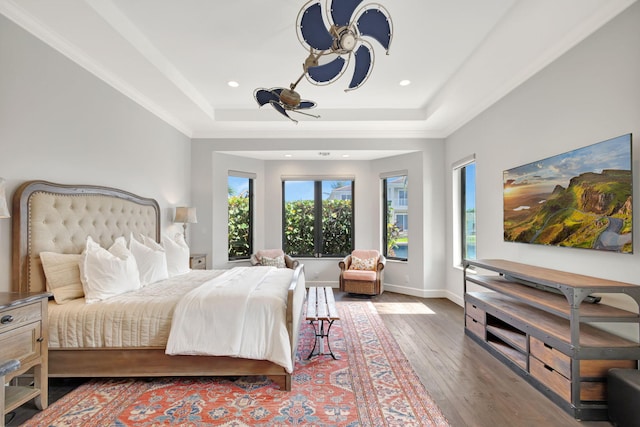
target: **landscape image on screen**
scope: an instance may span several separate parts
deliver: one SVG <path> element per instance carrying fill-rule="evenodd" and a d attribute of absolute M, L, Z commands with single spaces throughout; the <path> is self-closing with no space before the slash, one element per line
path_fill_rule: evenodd
<path fill-rule="evenodd" d="M 631 133 L 619 137 L 508 170 L 503 172 L 504 228 L 504 241 L 592 249 L 625 253 L 633 253 L 632 231 L 632 206 Z"/>

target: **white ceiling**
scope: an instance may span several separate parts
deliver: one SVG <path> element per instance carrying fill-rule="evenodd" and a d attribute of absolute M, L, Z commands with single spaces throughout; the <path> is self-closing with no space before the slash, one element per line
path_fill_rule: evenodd
<path fill-rule="evenodd" d="M 297 39 L 295 20 L 305 0 L 249 0 L 237 1 L 195 0 L 0 0 L 0 12 L 191 138 L 305 138 L 446 137 L 636 1 L 632 0 L 379 0 L 392 16 L 394 32 L 389 56 L 374 40 L 375 62 L 371 76 L 359 90 L 344 92 L 350 80 L 349 72 L 335 83 L 321 88 L 304 80 L 295 88 L 304 98 L 316 101 L 319 119 L 301 117 L 297 125 L 266 106 L 259 109 L 252 92 L 260 87 L 288 86 L 302 74 L 302 63 L 307 53 Z M 400 87 L 400 80 L 411 79 L 410 86 Z M 229 79 L 240 83 L 235 89 L 227 85 Z"/>

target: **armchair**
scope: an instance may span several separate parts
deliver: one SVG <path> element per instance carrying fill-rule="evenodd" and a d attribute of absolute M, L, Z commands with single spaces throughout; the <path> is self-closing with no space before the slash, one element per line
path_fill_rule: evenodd
<path fill-rule="evenodd" d="M 263 250 L 260 250 L 250 256 L 250 261 L 253 266 L 260 265 L 277 265 L 279 257 L 283 257 L 285 266 L 286 268 L 295 269 L 299 265 L 299 261 L 295 259 L 284 253 L 284 251 L 280 249 L 267 249 Z M 264 261 L 263 258 L 265 258 L 269 261 Z"/>
<path fill-rule="evenodd" d="M 374 296 L 383 293 L 384 289 L 384 283 L 383 272 L 386 262 L 386 258 L 376 250 L 355 250 L 339 262 L 340 272 L 340 278 L 339 280 L 340 290 L 349 293 L 370 295 Z"/>

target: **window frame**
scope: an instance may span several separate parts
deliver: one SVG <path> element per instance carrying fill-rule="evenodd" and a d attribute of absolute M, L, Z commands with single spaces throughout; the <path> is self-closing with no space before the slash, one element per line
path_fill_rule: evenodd
<path fill-rule="evenodd" d="M 282 177 L 282 182 L 281 186 L 282 194 L 282 232 L 281 237 L 283 250 L 290 255 L 300 258 L 342 258 L 351 253 L 355 247 L 355 178 L 351 177 L 307 177 L 301 178 Z M 332 182 L 343 181 L 350 184 L 351 188 L 351 197 L 345 200 L 351 201 L 351 205 L 350 248 L 348 253 L 340 254 L 326 254 L 322 251 L 324 244 L 322 224 L 323 203 L 323 190 L 322 186 L 323 182 Z M 299 181 L 312 182 L 314 190 L 313 200 L 314 204 L 313 210 L 314 214 L 314 252 L 310 254 L 298 254 L 290 250 L 287 246 L 287 240 L 285 235 L 285 231 L 287 226 L 286 207 L 286 182 Z M 345 201 L 342 194 L 339 200 Z"/>
<path fill-rule="evenodd" d="M 400 191 L 406 191 L 405 196 L 402 200 L 406 203 L 403 205 L 397 204 L 404 209 L 400 213 L 406 217 L 407 229 L 408 231 L 409 203 L 408 204 L 409 197 L 408 180 L 409 176 L 407 171 L 396 171 L 396 172 L 381 174 L 382 186 L 382 252 L 385 257 L 390 260 L 408 262 L 408 248 L 406 257 L 389 256 L 388 248 L 388 226 L 389 222 L 388 213 L 388 207 L 390 203 L 393 203 L 393 198 L 397 195 L 397 200 L 400 201 Z M 396 178 L 398 177 L 405 177 L 407 183 L 405 189 L 395 192 L 389 200 L 389 193 L 388 180 L 391 178 Z"/>
<path fill-rule="evenodd" d="M 474 154 L 456 162 L 452 165 L 453 179 L 453 227 L 453 265 L 460 268 L 464 267 L 464 259 L 476 259 L 477 255 L 472 258 L 468 258 L 467 249 L 467 216 L 466 212 L 467 208 L 467 168 L 472 164 L 474 168 L 474 194 L 476 193 L 477 187 L 476 159 Z M 476 231 L 477 229 L 477 216 L 475 216 L 474 223 Z M 477 231 L 475 234 L 477 239 Z"/>
<path fill-rule="evenodd" d="M 248 203 L 249 211 L 248 218 L 249 216 L 248 231 L 248 254 L 241 256 L 230 256 L 229 252 L 231 245 L 229 239 L 229 233 L 227 230 L 227 257 L 228 261 L 248 260 L 253 253 L 254 227 L 254 185 L 255 175 L 239 172 L 229 171 L 227 179 L 227 185 L 229 185 L 229 177 L 248 179 Z M 229 221 L 229 207 L 227 202 L 227 217 Z"/>

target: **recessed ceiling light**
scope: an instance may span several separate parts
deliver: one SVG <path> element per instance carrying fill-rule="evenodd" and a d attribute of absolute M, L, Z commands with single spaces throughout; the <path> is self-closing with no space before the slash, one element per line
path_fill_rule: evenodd
<path fill-rule="evenodd" d="M 239 83 L 236 81 L 228 81 L 227 83 L 229 87 L 235 88 L 239 87 Z"/>
<path fill-rule="evenodd" d="M 407 86 L 411 84 L 411 81 L 409 80 L 402 80 L 399 82 L 400 86 Z"/>
<path fill-rule="evenodd" d="M 292 158 L 292 154 L 285 154 L 284 157 L 290 158 L 291 156 Z"/>
<path fill-rule="evenodd" d="M 342 156 L 343 158 L 347 158 L 351 156 L 348 154 L 343 154 Z"/>

